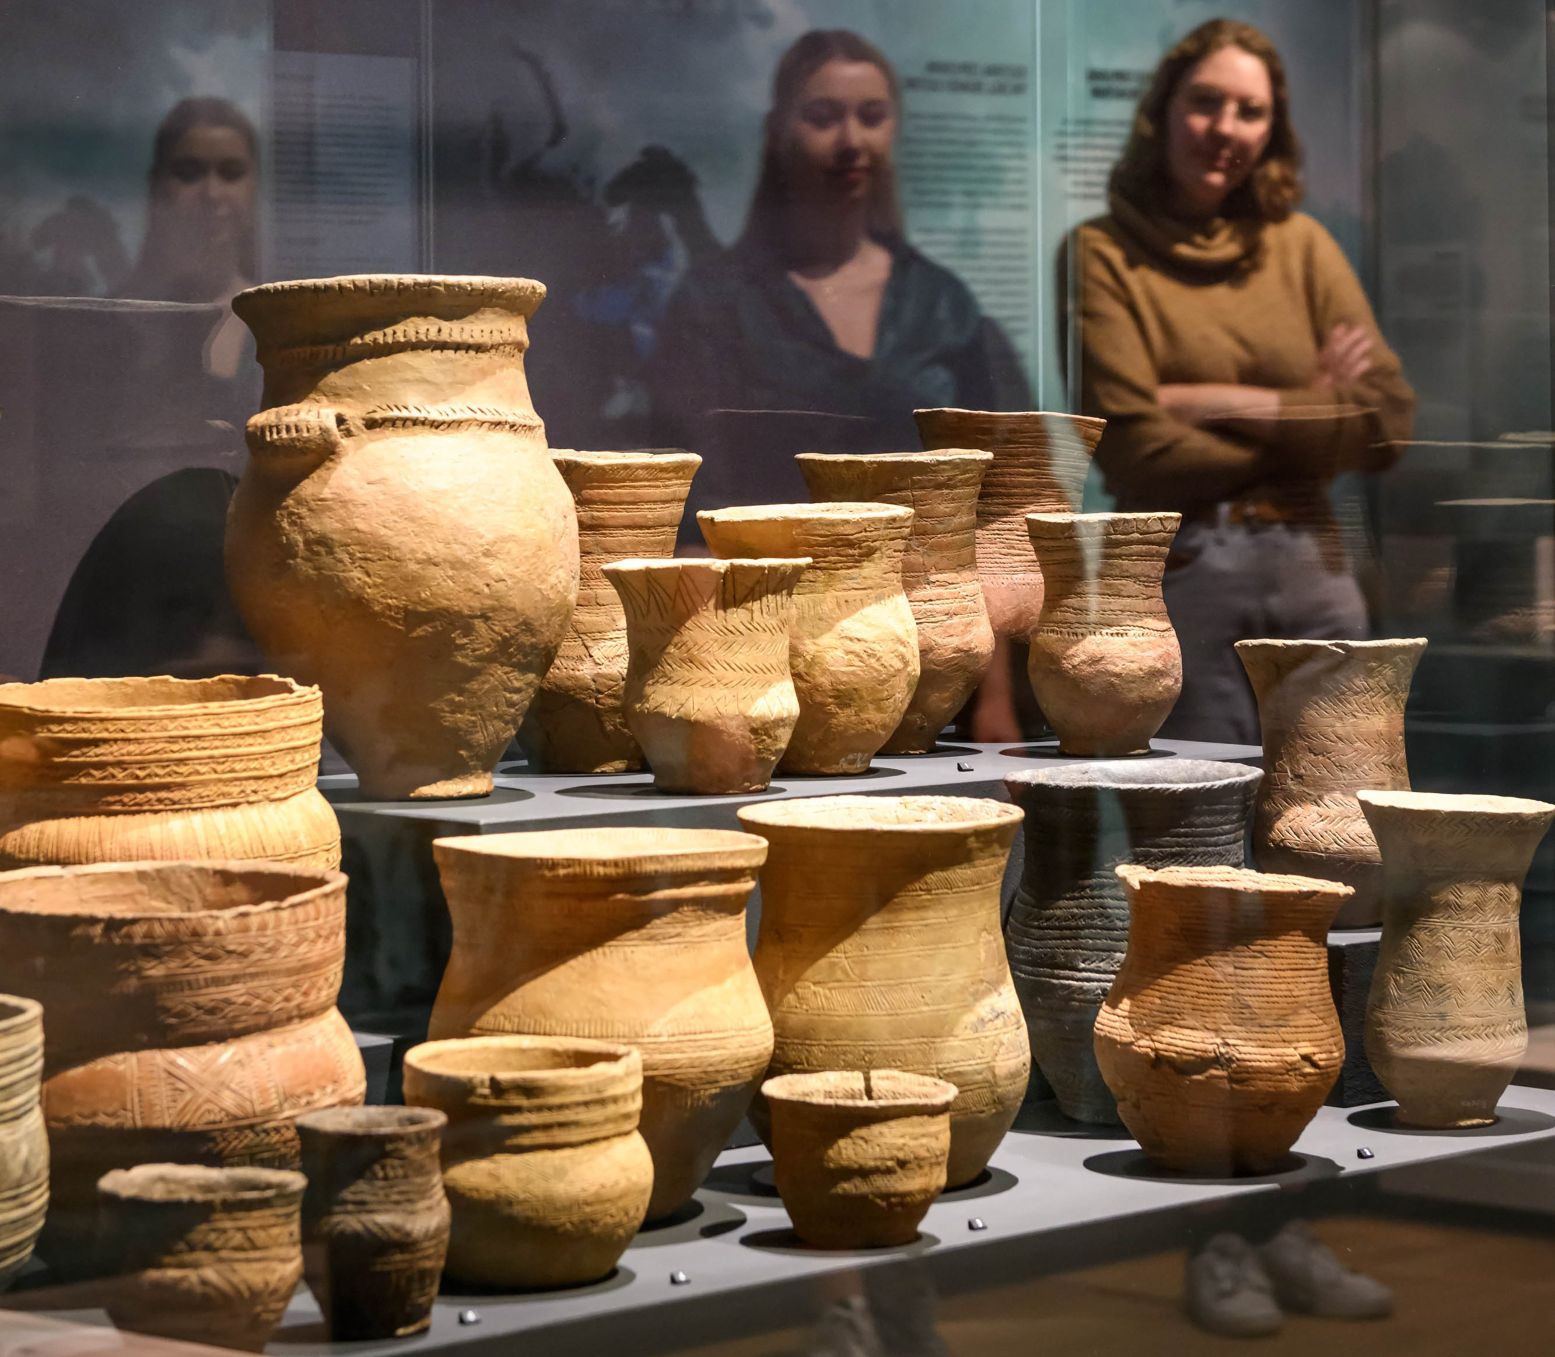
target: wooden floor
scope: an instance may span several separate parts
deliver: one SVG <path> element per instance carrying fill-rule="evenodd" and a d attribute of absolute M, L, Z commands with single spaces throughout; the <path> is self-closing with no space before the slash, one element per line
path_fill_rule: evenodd
<path fill-rule="evenodd" d="M 1163 1253 L 1043 1278 L 1022 1285 L 939 1299 L 936 1328 L 953 1357 L 1149 1357 L 1253 1350 L 1267 1355 L 1310 1354 L 1333 1357 L 1555 1357 L 1555 1227 L 1547 1238 L 1392 1219 L 1332 1217 L 1317 1223 L 1318 1233 L 1349 1263 L 1393 1287 L 1397 1304 L 1393 1318 L 1361 1324 L 1291 1316 L 1278 1336 L 1256 1340 L 1230 1340 L 1202 1333 L 1181 1313 L 1183 1254 Z M 808 1326 L 694 1350 L 705 1357 L 788 1357 L 821 1353 Z"/>

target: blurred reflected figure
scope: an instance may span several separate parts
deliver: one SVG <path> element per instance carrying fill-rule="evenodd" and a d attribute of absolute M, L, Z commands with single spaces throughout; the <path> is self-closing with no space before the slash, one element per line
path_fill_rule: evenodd
<path fill-rule="evenodd" d="M 258 138 L 253 125 L 240 110 L 223 98 L 195 97 L 182 100 L 163 118 L 155 135 L 149 176 L 146 230 L 136 264 L 117 292 L 120 297 L 162 301 L 225 302 L 257 280 L 256 224 L 259 168 Z M 213 330 L 204 355 L 208 374 L 228 381 L 239 374 L 248 346 L 247 330 L 230 314 Z"/>
<path fill-rule="evenodd" d="M 1165 598 L 1183 647 L 1184 695 L 1161 732 L 1169 737 L 1257 742 L 1259 730 L 1254 700 L 1232 646 L 1245 637 L 1361 638 L 1368 631 L 1367 610 L 1329 506 L 1328 483 L 1341 472 L 1384 470 L 1411 429 L 1414 397 L 1340 248 L 1315 220 L 1294 210 L 1302 195 L 1300 147 L 1292 125 L 1284 66 L 1268 37 L 1244 23 L 1214 19 L 1191 32 L 1164 56 L 1136 114 L 1133 133 L 1111 178 L 1108 215 L 1080 226 L 1069 246 L 1076 270 L 1081 409 L 1110 421 L 1095 455 L 1120 510 L 1176 510 L 1184 520 L 1166 570 Z"/>
<path fill-rule="evenodd" d="M 225 304 L 256 280 L 256 227 L 259 165 L 257 133 L 243 113 L 225 99 L 200 96 L 179 101 L 160 122 L 152 145 L 145 235 L 135 264 L 101 319 L 135 336 L 136 351 L 126 356 L 113 418 L 113 441 L 100 451 L 116 476 L 140 487 L 112 513 L 76 566 L 55 616 L 40 668 L 42 676 L 204 675 L 263 670 L 265 663 L 244 628 L 225 585 L 222 556 L 226 509 L 237 480 L 227 469 L 242 453 L 242 425 L 258 404 L 258 382 L 249 333 Z M 151 469 L 171 465 L 182 467 L 146 481 Z"/>
<path fill-rule="evenodd" d="M 740 503 L 767 495 L 804 498 L 797 474 L 786 462 L 793 452 L 917 447 L 911 412 L 917 406 L 1022 407 L 1028 399 L 1014 354 L 960 279 L 916 250 L 906 239 L 892 158 L 902 109 L 897 75 L 878 49 L 847 30 L 817 30 L 804 34 L 784 53 L 775 71 L 758 181 L 742 234 L 728 252 L 691 270 L 673 301 L 658 339 L 653 387 L 660 441 L 696 448 L 710 458 L 698 481 L 725 481 Z M 751 417 L 708 429 L 704 416 L 732 412 Z M 753 439 L 782 444 L 758 449 Z"/>
<path fill-rule="evenodd" d="M 121 296 L 163 301 L 225 301 L 256 280 L 255 223 L 259 161 L 256 131 L 243 113 L 226 100 L 210 97 L 182 99 L 163 119 L 154 137 L 146 231 L 137 262 L 119 290 Z"/>

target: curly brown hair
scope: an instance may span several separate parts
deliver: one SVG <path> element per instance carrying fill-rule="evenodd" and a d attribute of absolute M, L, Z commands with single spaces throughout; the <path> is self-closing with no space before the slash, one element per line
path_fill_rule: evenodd
<path fill-rule="evenodd" d="M 1225 217 L 1271 223 L 1286 220 L 1303 197 L 1301 146 L 1291 123 L 1287 76 L 1277 49 L 1267 35 L 1247 23 L 1216 18 L 1196 27 L 1164 54 L 1135 113 L 1131 135 L 1110 178 L 1110 189 L 1144 210 L 1159 210 L 1169 199 L 1170 185 L 1167 171 L 1164 121 L 1167 107 L 1181 80 L 1201 60 L 1226 46 L 1236 46 L 1262 60 L 1268 70 L 1273 98 L 1271 134 L 1259 161 L 1247 179 L 1227 196 L 1221 212 Z"/>

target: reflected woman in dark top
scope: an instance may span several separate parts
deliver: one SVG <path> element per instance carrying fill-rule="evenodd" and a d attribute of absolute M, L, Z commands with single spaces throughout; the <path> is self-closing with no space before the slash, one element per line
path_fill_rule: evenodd
<path fill-rule="evenodd" d="M 237 479 L 224 467 L 241 465 L 243 422 L 258 405 L 259 389 L 250 336 L 224 303 L 256 280 L 256 223 L 259 169 L 257 132 L 246 116 L 226 99 L 195 96 L 176 103 L 156 129 L 149 168 L 146 234 L 133 270 L 118 290 L 121 299 L 155 303 L 209 303 L 214 322 L 198 346 L 181 344 L 175 307 L 130 307 L 123 323 L 148 338 L 126 361 L 144 372 L 132 410 L 123 411 L 124 441 L 112 451 L 126 465 L 192 463 L 146 483 L 114 511 L 77 565 L 59 606 L 41 665 L 41 676 L 208 675 L 268 668 L 245 629 L 225 585 L 222 551 L 226 512 Z"/>
<path fill-rule="evenodd" d="M 897 76 L 879 50 L 849 31 L 817 29 L 798 39 L 782 57 L 775 73 L 760 176 L 743 233 L 724 255 L 691 271 L 672 303 L 657 341 L 654 392 L 659 440 L 712 454 L 699 480 L 716 481 L 721 463 L 757 456 L 763 464 L 740 466 L 740 495 L 746 501 L 799 486 L 786 455 L 799 450 L 877 450 L 918 446 L 911 415 L 914 407 L 952 405 L 987 408 L 1028 403 L 1017 359 L 960 279 L 916 250 L 905 237 L 892 158 L 901 107 Z M 753 448 L 776 419 L 789 446 Z M 751 413 L 735 432 L 728 413 Z"/>

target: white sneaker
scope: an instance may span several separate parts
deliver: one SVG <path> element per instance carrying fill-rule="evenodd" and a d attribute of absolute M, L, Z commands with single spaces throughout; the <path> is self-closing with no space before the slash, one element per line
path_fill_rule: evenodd
<path fill-rule="evenodd" d="M 1293 1221 L 1286 1224 L 1274 1238 L 1259 1248 L 1258 1254 L 1281 1306 L 1288 1311 L 1330 1318 L 1353 1319 L 1378 1319 L 1392 1315 L 1394 1303 L 1392 1291 L 1385 1285 L 1347 1267 L 1304 1221 Z"/>
<path fill-rule="evenodd" d="M 1185 1281 L 1185 1307 L 1190 1318 L 1208 1332 L 1231 1337 L 1254 1337 L 1275 1334 L 1283 1325 L 1283 1315 L 1275 1299 L 1273 1286 L 1250 1243 L 1235 1234 L 1223 1233 L 1212 1237 L 1201 1250 L 1189 1257 Z"/>
<path fill-rule="evenodd" d="M 881 1357 L 883 1348 L 867 1304 L 862 1295 L 830 1302 L 822 1314 L 802 1351 L 806 1357 Z"/>

